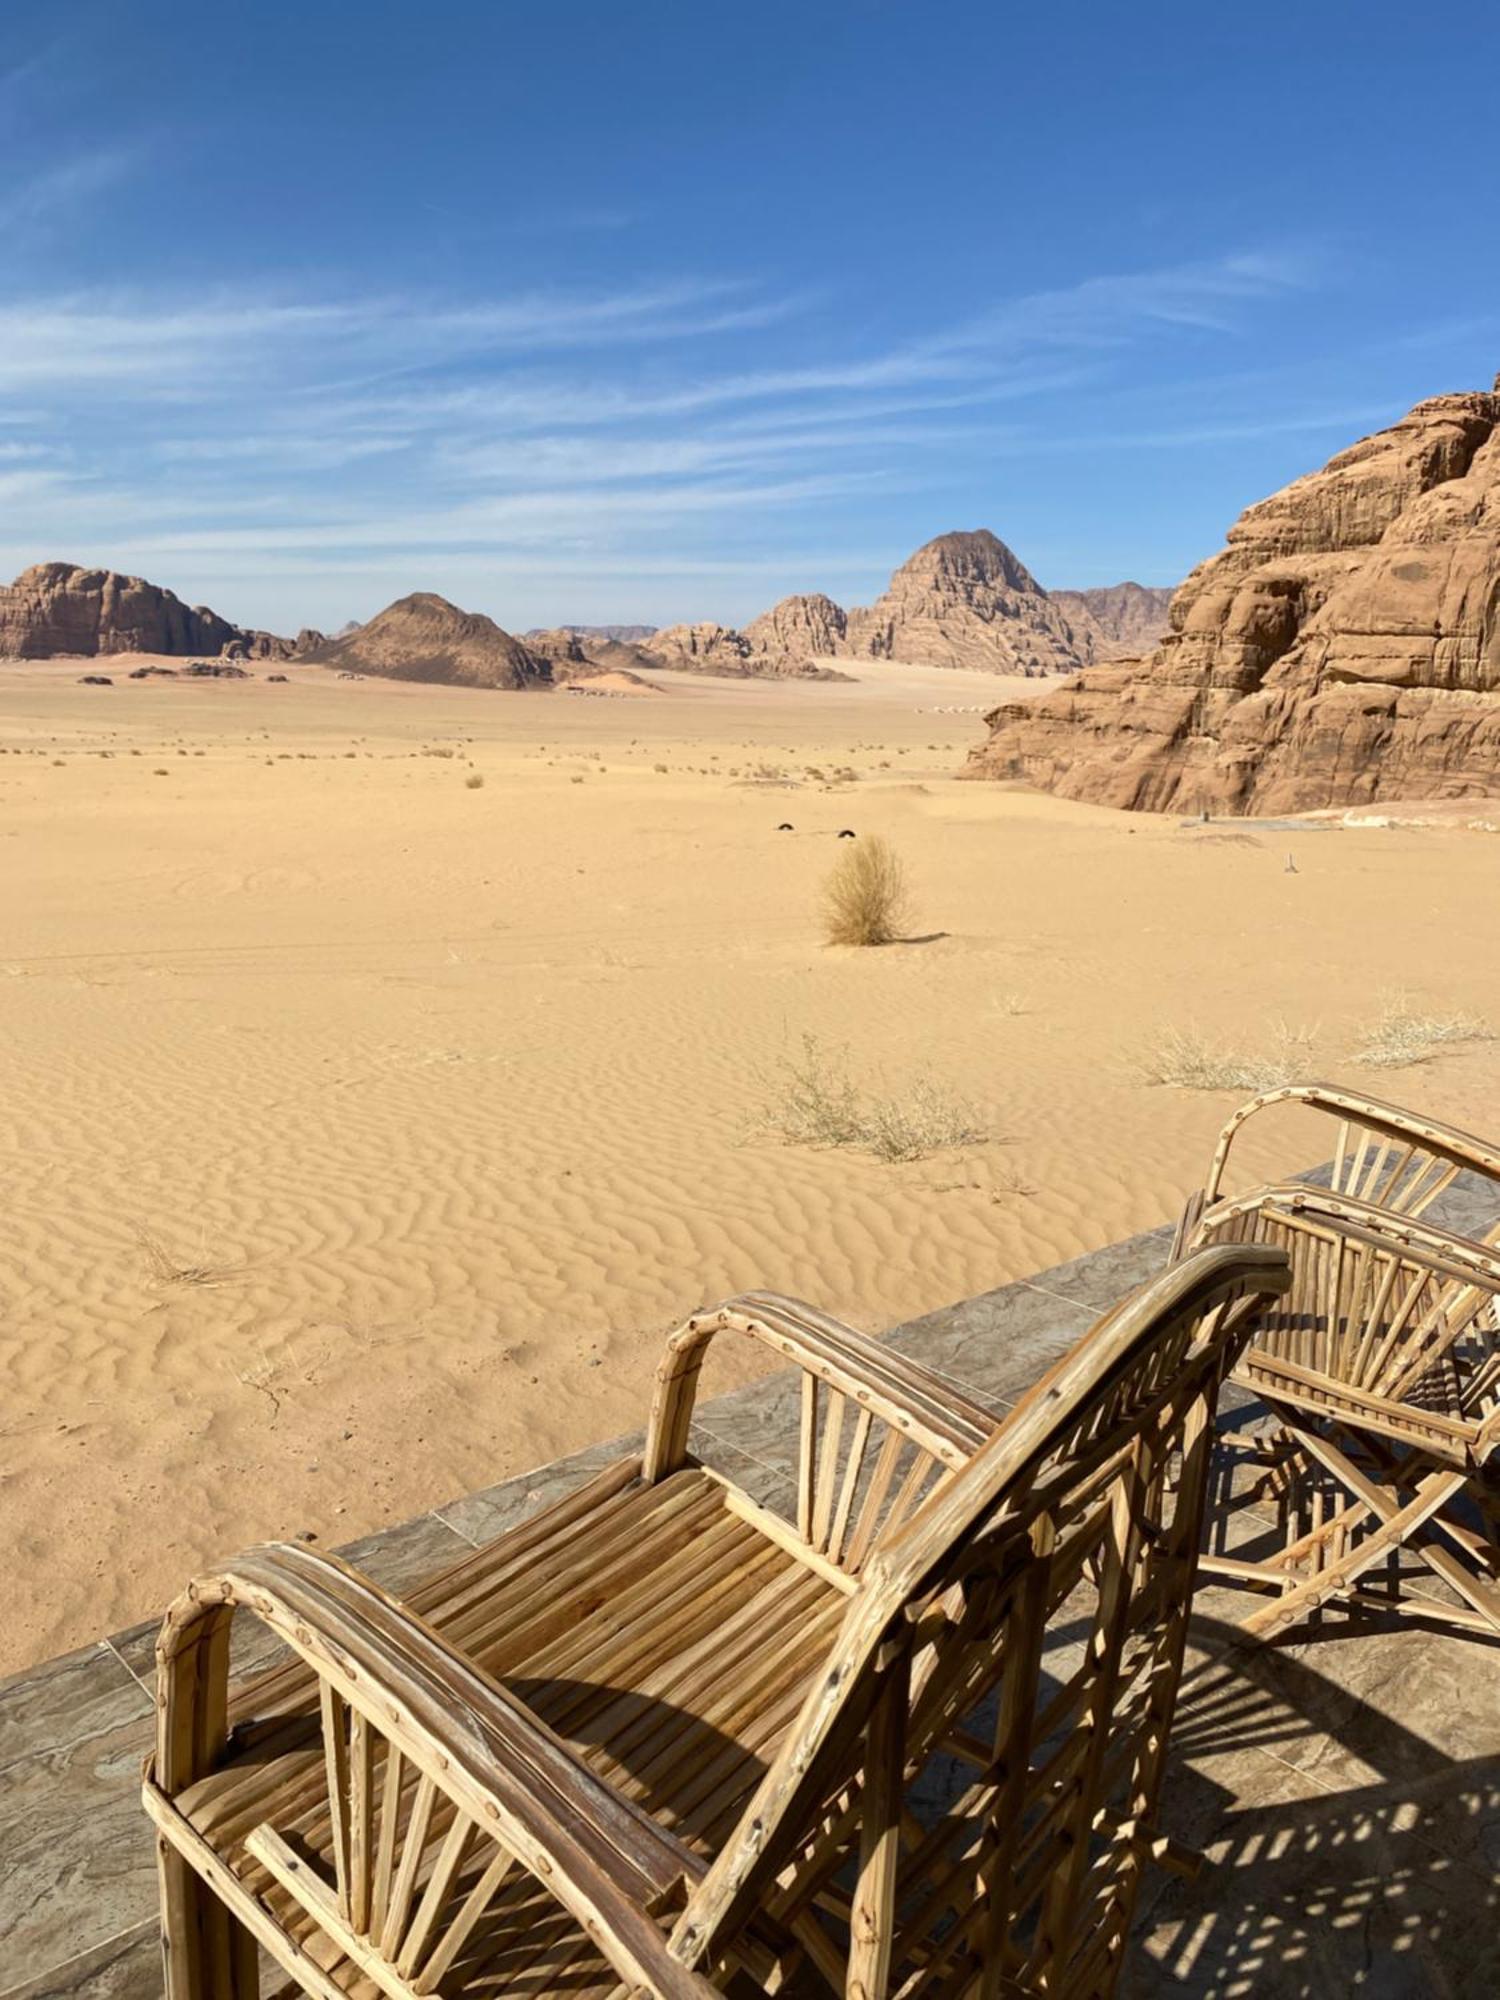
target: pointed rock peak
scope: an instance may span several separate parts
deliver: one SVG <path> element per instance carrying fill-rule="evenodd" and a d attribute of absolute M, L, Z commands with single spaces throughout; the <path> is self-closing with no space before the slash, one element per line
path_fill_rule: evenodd
<path fill-rule="evenodd" d="M 995 584 L 1012 590 L 1041 593 L 1041 587 L 1012 550 L 990 530 L 984 528 L 967 531 L 954 531 L 938 536 L 917 550 L 896 575 L 942 573 Z"/>

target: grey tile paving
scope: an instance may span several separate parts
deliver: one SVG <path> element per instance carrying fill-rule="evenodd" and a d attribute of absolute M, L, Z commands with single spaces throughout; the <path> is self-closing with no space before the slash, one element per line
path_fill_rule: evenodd
<path fill-rule="evenodd" d="M 939 1310 L 896 1329 L 890 1337 L 893 1345 L 966 1387 L 976 1399 L 1002 1411 L 1083 1334 L 1098 1315 L 1089 1307 L 1023 1281 Z"/>
<path fill-rule="evenodd" d="M 0 1953 L 1 1978 L 25 1980 L 99 1945 L 153 1916 L 156 1900 L 154 1848 L 150 1828 L 138 1802 L 140 1766 L 152 1738 L 152 1717 L 144 1713 L 105 1731 L 19 1759 L 0 1774 Z"/>
<path fill-rule="evenodd" d="M 436 1508 L 433 1515 L 475 1547 L 489 1541 L 519 1520 L 575 1488 L 615 1460 L 642 1448 L 643 1434 L 638 1432 L 589 1448 Z"/>
<path fill-rule="evenodd" d="M 75 1956 L 17 1987 L 0 1986 L 0 2000 L 161 2000 L 163 1985 L 158 1927 L 154 1916 L 126 1933 Z"/>
<path fill-rule="evenodd" d="M 1075 1300 L 1091 1308 L 1096 1315 L 1117 1303 L 1126 1293 L 1158 1274 L 1167 1262 L 1175 1225 L 1166 1225 L 1088 1253 L 1059 1266 L 1034 1274 L 1027 1283 Z"/>
<path fill-rule="evenodd" d="M 0 1684 L 0 1772 L 20 1758 L 35 1754 L 40 1747 L 61 1751 L 111 1731 L 151 1711 L 150 1699 L 116 1656 L 101 1642 L 18 1674 Z"/>

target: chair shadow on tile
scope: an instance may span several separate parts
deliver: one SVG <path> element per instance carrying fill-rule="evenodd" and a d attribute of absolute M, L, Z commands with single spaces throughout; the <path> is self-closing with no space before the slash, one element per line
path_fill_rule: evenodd
<path fill-rule="evenodd" d="M 1168 1878 L 1141 1915 L 1127 1994 L 1298 1996 L 1358 1990 L 1389 1996 L 1461 1996 L 1500 1990 L 1500 1755 L 1452 1754 L 1423 1733 L 1350 1692 L 1340 1633 L 1290 1652 L 1242 1645 L 1233 1625 L 1195 1618 L 1193 1656 L 1183 1681 L 1164 1800 L 1163 1828 L 1205 1854 L 1208 1863 L 1196 1879 Z M 1405 1669 L 1420 1667 L 1423 1633 L 1349 1633 L 1356 1644 L 1390 1653 L 1386 1679 L 1372 1650 L 1359 1677 L 1398 1694 Z M 1493 1672 L 1494 1650 L 1473 1646 L 1476 1670 Z M 1500 1741 L 1486 1726 L 1476 1741 Z"/>

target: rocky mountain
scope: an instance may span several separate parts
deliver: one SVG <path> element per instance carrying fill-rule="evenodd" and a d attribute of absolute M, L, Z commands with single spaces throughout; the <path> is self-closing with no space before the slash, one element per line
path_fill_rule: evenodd
<path fill-rule="evenodd" d="M 328 641 L 307 656 L 316 663 L 346 671 L 400 679 L 511 690 L 552 684 L 551 663 L 481 614 L 467 613 L 434 593 L 415 593 L 397 601 L 345 637 Z"/>
<path fill-rule="evenodd" d="M 798 637 L 787 650 L 777 641 L 777 632 L 807 634 L 813 627 L 799 614 L 790 612 L 786 607 L 819 602 L 842 617 L 830 599 L 792 599 L 763 614 L 742 632 L 710 622 L 660 629 L 641 650 L 643 663 L 653 667 L 743 678 L 798 678 L 833 680 L 849 678 L 835 669 L 815 663 Z"/>
<path fill-rule="evenodd" d="M 1500 795 L 1500 382 L 1493 391 L 1440 395 L 1245 512 L 1229 531 L 1226 547 L 1191 573 L 1172 599 L 1169 632 L 1149 659 L 1094 669 L 1033 703 L 1004 703 L 989 716 L 990 737 L 971 759 L 973 775 L 1022 779 L 1070 797 L 1137 809 L 1275 813 L 1381 800 Z"/>
<path fill-rule="evenodd" d="M 638 646 L 603 636 L 607 628 L 534 628 L 525 635 L 526 648 L 551 664 L 553 681 L 559 684 L 605 675 L 621 675 L 643 686 L 634 670 L 647 662 Z"/>
<path fill-rule="evenodd" d="M 1167 629 L 1172 590 L 1126 581 L 1116 585 L 1075 591 L 1055 589 L 1048 593 L 1052 602 L 1062 610 L 1072 628 L 1077 647 L 1086 665 L 1109 659 L 1140 656 L 1155 647 Z"/>
<path fill-rule="evenodd" d="M 659 629 L 653 625 L 639 624 L 573 625 L 553 629 L 569 632 L 586 641 L 612 641 L 628 644 L 645 642 Z M 545 635 L 545 627 L 520 635 L 528 642 Z"/>
<path fill-rule="evenodd" d="M 231 646 L 246 657 L 286 659 L 295 651 L 295 642 L 265 632 L 240 628 L 205 607 L 188 607 L 171 591 L 136 577 L 56 561 L 29 566 L 8 586 L 0 586 L 0 656 L 16 658 L 87 657 L 113 653 L 218 654 Z"/>
<path fill-rule="evenodd" d="M 749 623 L 743 631 L 753 653 L 787 661 L 811 662 L 842 652 L 847 633 L 848 618 L 844 610 L 822 592 L 789 596 Z"/>
<path fill-rule="evenodd" d="M 1084 664 L 1068 619 L 1009 548 L 987 529 L 943 534 L 922 547 L 892 575 L 889 587 L 872 608 L 849 612 L 845 650 L 853 655 L 1020 675 L 1071 673 Z"/>

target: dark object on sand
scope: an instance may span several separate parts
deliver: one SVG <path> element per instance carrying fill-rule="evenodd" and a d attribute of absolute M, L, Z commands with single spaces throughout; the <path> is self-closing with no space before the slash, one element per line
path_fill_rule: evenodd
<path fill-rule="evenodd" d="M 840 829 L 836 838 L 843 839 L 852 839 L 857 837 L 854 830 L 850 829 Z"/>
<path fill-rule="evenodd" d="M 111 677 L 98 674 L 87 674 L 80 677 L 79 684 L 93 686 L 113 686 Z"/>

